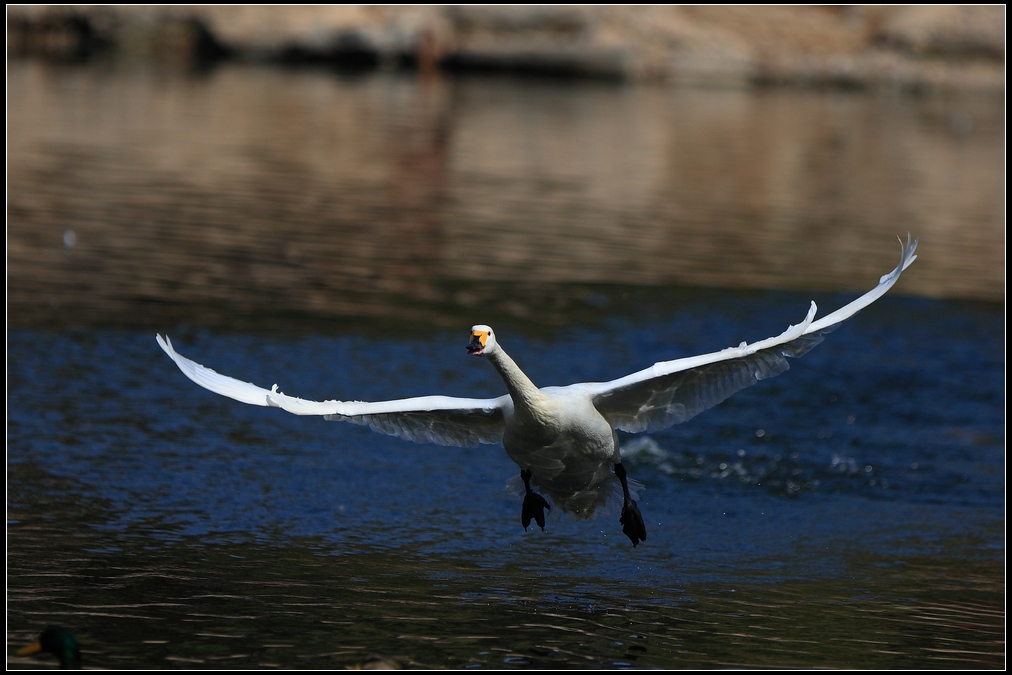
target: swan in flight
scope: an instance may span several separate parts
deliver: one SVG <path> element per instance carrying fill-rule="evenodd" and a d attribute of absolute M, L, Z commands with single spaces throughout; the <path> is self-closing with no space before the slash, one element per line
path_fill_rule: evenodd
<path fill-rule="evenodd" d="M 578 518 L 588 518 L 610 503 L 621 507 L 620 525 L 634 545 L 646 540 L 645 524 L 636 504 L 638 483 L 629 479 L 621 461 L 617 432 L 657 431 L 686 421 L 743 389 L 790 369 L 786 357 L 798 357 L 808 352 L 838 325 L 885 294 L 914 260 L 918 242 L 907 237 L 897 268 L 882 277 L 874 289 L 816 322 L 814 301 L 804 321 L 775 337 L 699 356 L 664 361 L 616 380 L 538 388 L 505 352 L 491 326 L 473 325 L 467 353 L 486 358 L 501 376 L 508 393 L 491 399 L 428 396 L 379 402 L 305 400 L 283 394 L 275 384 L 270 390 L 220 374 L 177 353 L 168 337 L 156 336 L 157 342 L 186 376 L 205 389 L 247 404 L 279 408 L 293 414 L 322 416 L 326 419 L 369 426 L 372 430 L 416 442 L 455 446 L 502 443 L 508 456 L 521 468 L 520 477 L 511 481 L 513 492 L 523 496 L 521 521 L 526 531 L 532 519 L 544 530 L 546 510 L 552 506 L 534 487 L 546 493 L 557 508 Z"/>

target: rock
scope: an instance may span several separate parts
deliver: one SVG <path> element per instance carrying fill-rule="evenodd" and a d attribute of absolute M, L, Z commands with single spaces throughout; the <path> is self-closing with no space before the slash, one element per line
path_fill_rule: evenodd
<path fill-rule="evenodd" d="M 876 27 L 874 38 L 888 44 L 921 56 L 936 57 L 979 58 L 987 60 L 1003 61 L 1005 57 L 1005 7 L 1000 5 L 988 6 L 947 6 L 933 5 L 881 8 L 882 16 Z"/>
<path fill-rule="evenodd" d="M 12 6 L 8 8 L 8 55 L 81 60 L 103 51 L 129 58 L 204 62 L 226 57 L 267 62 L 312 62 L 364 68 L 411 67 L 427 72 L 437 69 L 516 72 L 716 86 L 771 84 L 1004 92 L 1004 6 L 819 7 L 791 6 L 752 7 L 742 6 L 339 6 Z"/>

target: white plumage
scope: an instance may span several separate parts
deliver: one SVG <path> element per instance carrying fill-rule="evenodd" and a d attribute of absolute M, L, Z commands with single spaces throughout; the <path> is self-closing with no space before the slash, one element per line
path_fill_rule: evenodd
<path fill-rule="evenodd" d="M 275 386 L 270 390 L 223 375 L 178 354 L 167 337 L 156 336 L 158 343 L 186 376 L 208 390 L 248 404 L 280 408 L 296 415 L 322 415 L 327 419 L 366 425 L 377 431 L 413 441 L 460 446 L 502 442 L 509 457 L 521 467 L 524 486 L 514 480 L 514 489 L 525 495 L 523 517 L 525 529 L 532 518 L 544 527 L 543 508 L 550 508 L 528 483 L 544 490 L 560 510 L 587 519 L 617 496 L 621 496 L 623 529 L 635 545 L 647 535 L 635 503 L 635 485 L 630 492 L 622 465 L 615 430 L 630 432 L 656 431 L 685 421 L 756 382 L 785 372 L 789 367 L 786 357 L 800 357 L 820 342 L 827 333 L 887 292 L 916 257 L 917 241 L 908 237 L 896 269 L 882 277 L 874 289 L 816 322 L 814 301 L 805 319 L 778 336 L 708 354 L 657 363 L 645 369 L 609 382 L 580 383 L 562 387 L 536 387 L 499 345 L 490 326 L 474 325 L 468 352 L 488 358 L 504 380 L 508 393 L 497 398 L 483 399 L 430 396 L 379 402 L 341 401 L 311 401 L 285 395 Z"/>

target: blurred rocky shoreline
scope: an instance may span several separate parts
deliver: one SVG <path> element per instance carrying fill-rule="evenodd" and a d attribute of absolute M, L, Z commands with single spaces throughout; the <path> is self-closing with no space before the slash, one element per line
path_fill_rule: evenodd
<path fill-rule="evenodd" d="M 658 6 L 313 6 L 291 7 L 167 6 L 7 6 L 7 58 L 40 57 L 54 60 L 131 59 L 189 67 L 207 66 L 221 60 L 291 64 L 316 64 L 341 70 L 416 70 L 420 72 L 491 72 L 663 82 L 679 85 L 729 86 L 776 85 L 938 92 L 1004 93 L 1005 7 L 994 6 L 832 6 L 828 7 Z"/>

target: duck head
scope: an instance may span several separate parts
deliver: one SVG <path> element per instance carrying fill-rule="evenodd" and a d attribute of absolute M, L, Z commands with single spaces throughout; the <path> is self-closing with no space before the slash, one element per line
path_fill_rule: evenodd
<path fill-rule="evenodd" d="M 50 626 L 40 634 L 39 638 L 31 644 L 21 648 L 17 651 L 17 655 L 28 655 L 47 652 L 56 656 L 60 661 L 62 669 L 81 669 L 81 658 L 79 646 L 73 634 L 65 628 L 57 626 Z"/>

